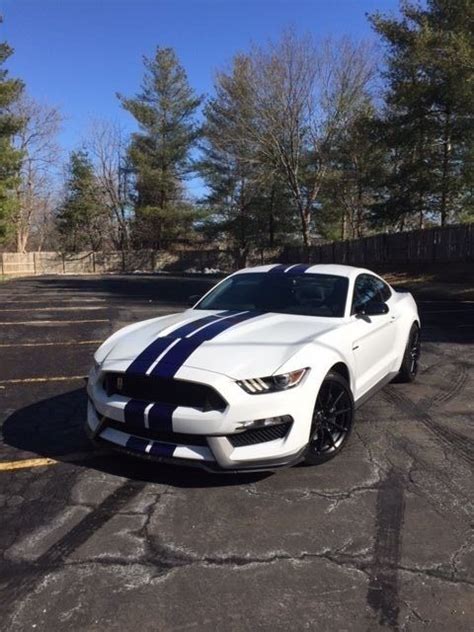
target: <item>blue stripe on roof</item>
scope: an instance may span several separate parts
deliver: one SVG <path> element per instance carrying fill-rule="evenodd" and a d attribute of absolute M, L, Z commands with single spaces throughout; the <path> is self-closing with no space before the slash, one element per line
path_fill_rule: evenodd
<path fill-rule="evenodd" d="M 308 268 L 311 267 L 311 264 L 300 264 L 293 266 L 287 270 L 286 274 L 289 275 L 299 275 L 305 273 Z"/>
<path fill-rule="evenodd" d="M 289 264 L 277 264 L 268 271 L 268 274 L 275 274 L 284 273 L 287 268 L 290 267 Z"/>
<path fill-rule="evenodd" d="M 151 374 L 163 377 L 172 377 L 196 349 L 204 342 L 214 338 L 224 331 L 235 325 L 260 315 L 258 312 L 246 312 L 217 322 L 196 333 L 195 335 L 181 340 L 169 350 L 169 351 L 157 364 L 153 369 Z"/>

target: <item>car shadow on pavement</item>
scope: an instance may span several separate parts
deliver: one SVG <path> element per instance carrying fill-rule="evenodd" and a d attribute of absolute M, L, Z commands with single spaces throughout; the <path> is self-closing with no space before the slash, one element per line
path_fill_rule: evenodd
<path fill-rule="evenodd" d="M 271 475 L 271 472 L 255 473 L 246 473 L 235 475 L 209 473 L 198 468 L 172 466 L 142 459 L 105 449 L 101 450 L 93 447 L 85 433 L 84 426 L 86 415 L 87 396 L 84 387 L 73 391 L 42 400 L 15 411 L 3 423 L 2 432 L 4 444 L 27 454 L 24 458 L 31 458 L 31 453 L 39 456 L 96 470 L 134 480 L 168 485 L 185 488 L 193 488 L 231 486 L 256 482 Z M 12 459 L 22 458 L 15 453 Z"/>

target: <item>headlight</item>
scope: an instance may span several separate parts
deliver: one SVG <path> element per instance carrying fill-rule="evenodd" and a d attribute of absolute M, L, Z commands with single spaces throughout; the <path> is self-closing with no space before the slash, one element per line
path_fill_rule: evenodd
<path fill-rule="evenodd" d="M 287 373 L 274 376 L 260 378 L 256 378 L 237 381 L 237 384 L 249 394 L 259 394 L 287 390 L 296 386 L 300 383 L 305 375 L 309 372 L 310 368 L 304 368 Z"/>

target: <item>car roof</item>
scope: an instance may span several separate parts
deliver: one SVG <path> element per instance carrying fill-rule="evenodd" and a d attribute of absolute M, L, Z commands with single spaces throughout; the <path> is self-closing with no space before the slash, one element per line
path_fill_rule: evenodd
<path fill-rule="evenodd" d="M 328 274 L 353 278 L 362 273 L 376 274 L 367 269 L 363 268 L 340 264 L 316 264 L 314 265 L 310 265 L 304 271 L 305 274 Z M 283 268 L 283 264 L 268 264 L 270 265 L 265 265 L 246 268 L 240 270 L 236 273 L 268 272 L 274 268 L 281 267 L 282 272 L 289 271 L 296 266 L 308 265 L 309 264 L 286 264 Z"/>

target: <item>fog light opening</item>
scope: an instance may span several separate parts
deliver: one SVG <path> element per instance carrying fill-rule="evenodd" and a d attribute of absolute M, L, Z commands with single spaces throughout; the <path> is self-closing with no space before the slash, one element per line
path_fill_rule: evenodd
<path fill-rule="evenodd" d="M 290 415 L 285 415 L 276 417 L 266 418 L 255 420 L 239 422 L 236 427 L 241 430 L 256 429 L 279 425 L 294 421 Z"/>

